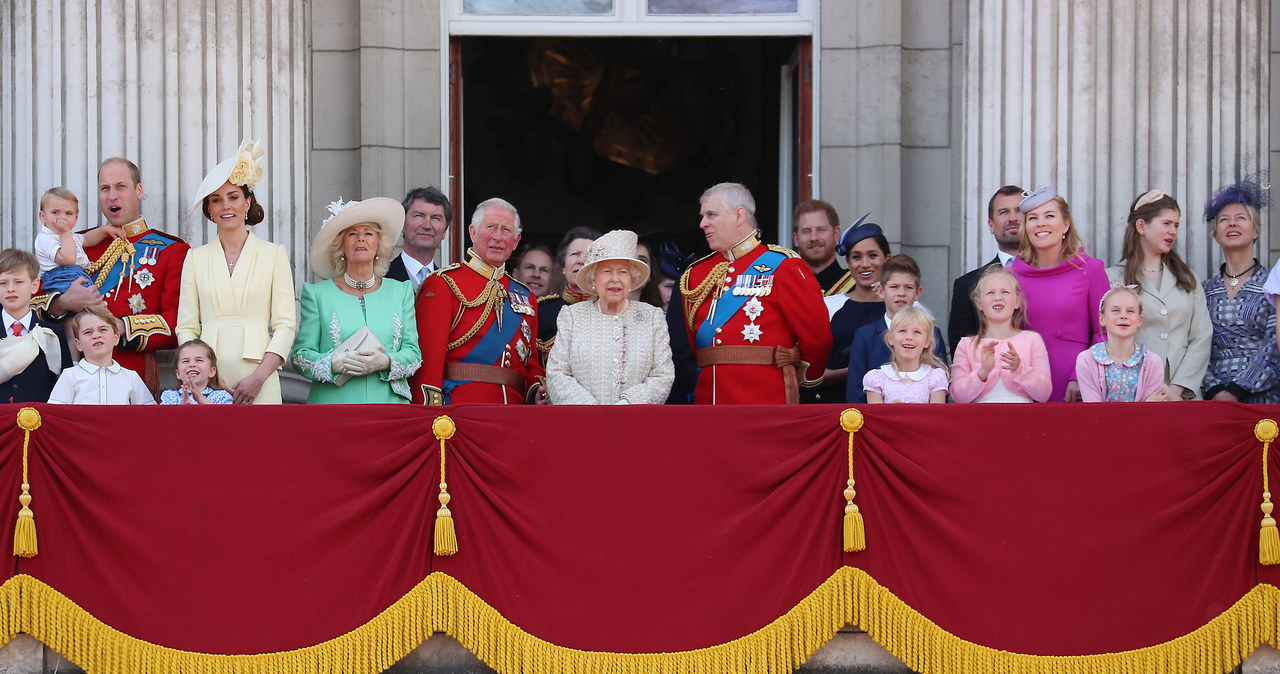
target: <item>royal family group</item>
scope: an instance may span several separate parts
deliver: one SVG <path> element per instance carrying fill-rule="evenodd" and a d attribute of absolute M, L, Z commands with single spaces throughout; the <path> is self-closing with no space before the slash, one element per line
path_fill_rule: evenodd
<path fill-rule="evenodd" d="M 34 250 L 0 250 L 0 288 L 4 333 L 0 343 L 0 399 L 12 403 L 149 404 L 161 404 L 269 404 L 282 402 L 279 372 L 287 363 L 311 382 L 308 403 L 701 404 L 1024 402 L 1149 402 L 1206 399 L 1280 403 L 1280 349 L 1274 325 L 1280 274 L 1258 260 L 1259 212 L 1269 199 L 1263 175 L 1240 178 L 1208 197 L 1203 213 L 1224 260 L 1216 275 L 1200 280 L 1177 253 L 1182 208 L 1173 196 L 1157 188 L 1136 196 L 1129 210 L 1120 260 L 1111 266 L 1087 255 L 1065 198 L 1050 187 L 1001 186 L 988 200 L 987 221 L 998 256 L 954 281 L 947 340 L 923 304 L 920 266 L 907 255 L 893 255 L 883 231 L 865 216 L 842 230 L 833 206 L 817 199 L 800 203 L 794 214 L 792 248 L 765 244 L 757 228 L 753 195 L 742 184 L 722 183 L 705 190 L 699 202 L 700 226 L 712 254 L 694 261 L 669 241 L 575 226 L 556 247 L 520 245 L 522 228 L 517 207 L 497 197 L 478 204 L 467 226 L 471 246 L 459 263 L 438 270 L 433 259 L 454 217 L 450 201 L 436 188 L 416 188 L 401 201 L 381 197 L 333 204 L 310 249 L 310 268 L 321 280 L 296 291 L 286 249 L 254 235 L 266 214 L 252 189 L 264 172 L 264 151 L 249 140 L 207 174 L 192 206 L 217 226 L 217 239 L 194 249 L 141 218 L 142 176 L 137 165 L 118 157 L 100 166 L 98 199 L 107 223 L 78 233 L 79 200 L 69 189 L 52 187 L 40 199 Z M 159 391 L 155 352 L 175 348 L 176 387 Z"/>

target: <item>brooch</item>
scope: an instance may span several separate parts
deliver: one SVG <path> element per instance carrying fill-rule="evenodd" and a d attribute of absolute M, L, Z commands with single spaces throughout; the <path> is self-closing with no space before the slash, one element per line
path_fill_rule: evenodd
<path fill-rule="evenodd" d="M 154 282 L 155 278 L 151 271 L 146 268 L 141 268 L 133 275 L 133 279 L 139 286 L 139 287 L 144 289 Z"/>
<path fill-rule="evenodd" d="M 760 327 L 754 323 L 747 323 L 742 330 L 742 335 L 745 341 L 752 342 L 759 341 L 762 335 L 762 331 Z"/>
<path fill-rule="evenodd" d="M 144 312 L 146 309 L 145 301 L 141 295 L 142 294 L 134 294 L 128 298 L 128 304 L 132 313 L 137 314 Z"/>

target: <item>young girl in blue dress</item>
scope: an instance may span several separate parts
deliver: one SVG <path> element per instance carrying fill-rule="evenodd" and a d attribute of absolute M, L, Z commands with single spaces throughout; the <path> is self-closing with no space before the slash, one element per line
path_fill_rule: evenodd
<path fill-rule="evenodd" d="M 180 385 L 178 389 L 162 391 L 160 401 L 161 405 L 208 404 L 232 404 L 232 395 L 227 391 L 222 389 L 217 380 L 217 358 L 210 345 L 199 339 L 192 339 L 183 344 L 176 353 L 176 375 Z"/>
<path fill-rule="evenodd" d="M 1100 322 L 1108 341 L 1097 343 L 1077 356 L 1076 373 L 1083 402 L 1158 402 L 1170 400 L 1170 395 L 1164 383 L 1164 362 L 1160 356 L 1135 343 L 1135 336 L 1142 324 L 1143 305 L 1135 288 L 1127 286 L 1116 286 L 1103 295 L 1100 307 Z"/>

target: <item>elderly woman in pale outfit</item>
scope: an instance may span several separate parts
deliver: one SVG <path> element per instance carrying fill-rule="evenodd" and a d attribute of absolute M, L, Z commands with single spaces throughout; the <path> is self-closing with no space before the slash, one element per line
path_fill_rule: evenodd
<path fill-rule="evenodd" d="M 252 189 L 262 175 L 262 150 L 253 142 L 245 139 L 235 155 L 216 166 L 202 182 L 191 211 L 200 206 L 205 217 L 217 225 L 217 240 L 189 251 L 183 269 L 176 333 L 179 344 L 198 338 L 209 344 L 218 358 L 218 376 L 237 404 L 280 404 L 282 400 L 278 372 L 293 344 L 296 328 L 293 275 L 285 247 L 260 239 L 248 229 L 264 220 L 264 211 Z"/>
<path fill-rule="evenodd" d="M 649 275 L 649 267 L 636 258 L 637 237 L 632 231 L 618 230 L 604 235 L 590 245 L 576 279 L 578 287 L 593 293 L 597 299 L 566 306 L 558 316 L 557 338 L 549 355 L 547 367 L 547 390 L 552 404 L 661 404 L 666 400 L 675 376 L 666 322 L 660 309 L 628 298 L 631 288 L 644 284 Z"/>

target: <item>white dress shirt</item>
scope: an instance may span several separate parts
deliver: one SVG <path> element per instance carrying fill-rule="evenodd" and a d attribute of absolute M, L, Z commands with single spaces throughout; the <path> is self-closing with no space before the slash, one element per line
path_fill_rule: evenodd
<path fill-rule="evenodd" d="M 137 373 L 120 365 L 113 360 L 110 365 L 104 367 L 91 364 L 83 359 L 61 373 L 50 395 L 49 402 L 57 404 L 156 404 L 155 400 Z"/>
<path fill-rule="evenodd" d="M 407 273 L 408 279 L 413 285 L 415 292 L 419 289 L 425 277 L 435 271 L 435 265 L 434 261 L 424 265 L 416 259 L 406 253 L 402 252 L 401 257 Z"/>

